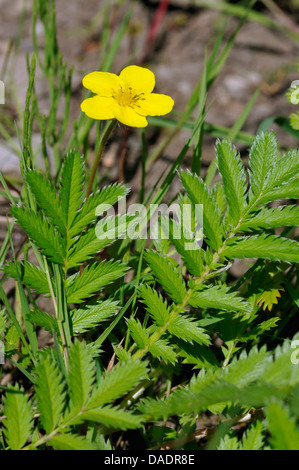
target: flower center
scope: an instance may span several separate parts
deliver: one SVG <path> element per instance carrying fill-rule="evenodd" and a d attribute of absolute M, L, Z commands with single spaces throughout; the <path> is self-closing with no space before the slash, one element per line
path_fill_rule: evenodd
<path fill-rule="evenodd" d="M 120 106 L 129 106 L 133 107 L 133 106 L 137 105 L 137 101 L 141 99 L 145 99 L 143 97 L 144 93 L 136 93 L 136 91 L 132 89 L 132 87 L 125 85 L 126 86 L 122 86 L 118 89 L 113 91 L 112 97 L 115 99 Z"/>

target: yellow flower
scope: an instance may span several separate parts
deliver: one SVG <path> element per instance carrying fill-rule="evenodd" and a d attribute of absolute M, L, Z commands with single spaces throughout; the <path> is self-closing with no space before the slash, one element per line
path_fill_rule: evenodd
<path fill-rule="evenodd" d="M 101 72 L 93 72 L 87 75 L 83 79 L 83 86 L 97 95 L 83 101 L 81 105 L 82 111 L 88 116 L 94 119 L 103 120 L 116 119 L 120 122 L 128 126 L 137 127 L 146 127 L 148 124 L 146 116 L 154 116 L 167 114 L 172 110 L 174 103 L 173 99 L 167 95 L 152 93 L 155 85 L 155 76 L 149 69 L 133 65 L 123 69 L 119 76 L 113 73 Z"/>

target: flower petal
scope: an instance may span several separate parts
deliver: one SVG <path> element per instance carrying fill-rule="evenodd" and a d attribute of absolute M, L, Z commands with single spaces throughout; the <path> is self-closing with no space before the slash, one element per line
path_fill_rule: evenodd
<path fill-rule="evenodd" d="M 162 115 L 167 114 L 172 110 L 174 103 L 173 99 L 167 95 L 151 93 L 143 98 L 145 99 L 141 99 L 137 101 L 138 108 L 135 109 L 138 113 L 144 116 L 158 116 Z"/>
<path fill-rule="evenodd" d="M 119 121 L 124 124 L 128 126 L 135 127 L 145 127 L 149 124 L 148 123 L 145 117 L 137 113 L 135 109 L 129 106 L 116 106 L 114 109 L 114 117 Z"/>
<path fill-rule="evenodd" d="M 154 88 L 155 84 L 155 76 L 153 72 L 146 68 L 133 65 L 127 67 L 120 72 L 119 78 L 127 85 L 133 88 L 137 92 L 151 93 Z"/>
<path fill-rule="evenodd" d="M 101 120 L 106 120 L 114 118 L 114 113 L 113 111 L 116 104 L 115 100 L 113 98 L 107 97 L 94 96 L 85 100 L 81 103 L 81 109 L 85 114 L 91 118 Z"/>
<path fill-rule="evenodd" d="M 121 81 L 117 75 L 112 73 L 104 72 L 92 72 L 84 77 L 82 82 L 84 87 L 101 96 L 112 97 L 113 89 L 117 89 L 121 86 Z"/>

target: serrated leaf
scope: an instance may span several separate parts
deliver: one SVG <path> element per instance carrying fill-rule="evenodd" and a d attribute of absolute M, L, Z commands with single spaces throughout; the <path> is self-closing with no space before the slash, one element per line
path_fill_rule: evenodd
<path fill-rule="evenodd" d="M 273 165 L 270 173 L 269 174 L 269 179 L 267 183 L 267 191 L 274 189 L 276 187 L 285 183 L 292 178 L 298 176 L 299 168 L 299 153 L 297 149 L 293 149 L 295 150 L 291 150 L 282 156 L 275 165 Z"/>
<path fill-rule="evenodd" d="M 249 289 L 249 293 L 253 301 L 256 301 L 257 305 L 263 306 L 264 311 L 267 307 L 271 311 L 273 304 L 277 304 L 278 300 L 277 299 L 281 296 L 280 291 L 284 290 L 283 285 L 285 281 L 285 278 L 277 263 L 272 262 L 271 264 L 269 262 L 256 269 L 255 274 L 251 281 Z"/>
<path fill-rule="evenodd" d="M 223 379 L 227 382 L 235 385 L 239 387 L 239 388 L 247 386 L 249 384 L 254 382 L 263 376 L 270 360 L 265 347 L 259 350 L 255 347 L 253 347 L 248 354 L 243 350 L 238 358 L 235 356 L 229 366 L 224 370 Z"/>
<path fill-rule="evenodd" d="M 129 190 L 123 185 L 115 183 L 115 184 L 108 186 L 104 187 L 100 190 L 95 193 L 91 194 L 86 202 L 84 202 L 81 209 L 76 216 L 73 226 L 70 232 L 70 236 L 73 236 L 79 233 L 84 227 L 92 222 L 96 217 L 95 211 L 99 205 L 104 204 L 113 206 L 117 202 L 128 194 Z"/>
<path fill-rule="evenodd" d="M 181 303 L 186 295 L 186 287 L 184 281 L 180 272 L 175 267 L 171 262 L 161 255 L 155 252 L 148 252 L 145 254 L 145 258 L 159 282 L 164 287 L 166 291 L 175 303 Z"/>
<path fill-rule="evenodd" d="M 4 427 L 4 433 L 7 443 L 11 450 L 19 450 L 25 445 L 32 431 L 33 418 L 33 414 L 29 400 L 23 389 L 17 385 L 14 387 L 10 387 L 6 394 L 4 401 L 4 413 L 6 417 L 3 421 Z"/>
<path fill-rule="evenodd" d="M 86 411 L 82 414 L 82 419 L 85 420 L 100 423 L 105 426 L 114 428 L 122 430 L 129 429 L 135 429 L 140 427 L 143 421 L 143 416 L 139 415 L 134 415 L 131 413 L 114 407 L 106 406 L 107 407 L 97 408 Z"/>
<path fill-rule="evenodd" d="M 52 437 L 50 441 L 49 440 L 49 445 L 53 446 L 57 450 L 75 450 L 79 451 L 86 450 L 98 450 L 98 446 L 87 438 L 75 434 L 65 433 L 67 434 L 62 434 Z"/>
<path fill-rule="evenodd" d="M 236 437 L 232 437 L 228 435 L 225 435 L 221 440 L 218 447 L 217 446 L 217 450 L 221 451 L 228 450 L 238 450 L 239 447 L 238 440 Z"/>
<path fill-rule="evenodd" d="M 259 258 L 268 259 L 276 261 L 284 261 L 298 263 L 299 261 L 299 243 L 293 240 L 277 236 L 263 234 L 255 236 L 240 238 L 236 237 L 228 242 L 222 253 L 223 256 L 231 259 L 238 258 Z"/>
<path fill-rule="evenodd" d="M 257 422 L 250 426 L 250 427 L 246 432 L 242 439 L 242 443 L 240 447 L 241 450 L 259 450 L 263 448 L 264 442 L 264 438 L 263 434 L 264 426 L 262 422 L 261 421 L 257 421 Z"/>
<path fill-rule="evenodd" d="M 71 318 L 72 328 L 75 333 L 83 333 L 85 332 L 111 317 L 116 311 L 118 307 L 118 302 L 107 299 L 108 300 L 98 302 L 94 304 L 87 304 L 82 308 L 73 310 L 70 314 Z"/>
<path fill-rule="evenodd" d="M 230 366 L 229 370 L 225 369 L 224 375 L 218 367 L 215 371 L 210 368 L 207 373 L 199 373 L 196 379 L 187 387 L 182 387 L 171 394 L 164 401 L 160 400 L 147 400 L 138 407 L 142 413 L 155 419 L 164 418 L 168 416 L 184 414 L 190 412 L 197 413 L 215 404 L 233 401 L 240 398 L 242 400 L 243 387 L 240 392 L 237 383 L 242 387 L 254 382 L 264 373 L 268 359 L 265 351 L 259 352 L 256 350 L 249 356 L 244 355 L 241 361 L 236 360 Z"/>
<path fill-rule="evenodd" d="M 171 240 L 177 251 L 181 256 L 182 260 L 184 264 L 188 269 L 190 273 L 199 278 L 203 271 L 204 267 L 204 253 L 197 241 L 193 240 L 187 240 L 182 233 L 180 238 L 175 236 L 176 233 L 179 233 L 179 225 L 173 220 L 171 225 L 170 223 L 170 231 L 169 235 Z M 163 227 L 163 220 L 162 225 Z"/>
<path fill-rule="evenodd" d="M 64 220 L 64 214 L 63 214 L 59 199 L 56 194 L 55 188 L 51 185 L 49 181 L 45 179 L 42 174 L 35 171 L 28 171 L 26 174 L 26 179 L 29 185 L 31 190 L 35 197 L 39 205 L 44 212 L 51 220 L 54 225 L 56 225 L 61 235 L 66 236 L 66 228 Z"/>
<path fill-rule="evenodd" d="M 270 442 L 272 449 L 279 450 L 299 450 L 299 432 L 296 426 L 294 419 L 290 417 L 289 412 L 285 407 L 278 403 L 274 402 L 269 404 L 266 411 L 266 415 L 269 429 L 271 436 Z"/>
<path fill-rule="evenodd" d="M 122 215 L 111 216 L 109 215 L 100 219 L 96 225 L 95 230 L 95 234 L 99 241 L 105 241 L 106 245 L 111 243 L 118 238 L 122 238 L 126 232 L 128 224 L 131 220 L 134 220 L 134 216 L 129 216 L 126 214 Z"/>
<path fill-rule="evenodd" d="M 276 323 L 280 320 L 279 317 L 274 317 L 269 319 L 250 329 L 251 330 L 242 335 L 243 336 L 239 338 L 239 341 L 244 341 L 246 342 L 251 339 L 255 340 L 257 337 L 265 331 L 271 330 L 273 328 L 277 327 Z"/>
<path fill-rule="evenodd" d="M 37 266 L 25 261 L 21 262 L 16 261 L 15 263 L 11 262 L 1 268 L 5 274 L 15 279 L 18 279 L 17 270 L 21 280 L 25 285 L 31 288 L 40 294 L 50 294 L 49 289 L 48 281 L 45 273 Z"/>
<path fill-rule="evenodd" d="M 207 238 L 207 242 L 215 251 L 222 246 L 223 234 L 222 219 L 212 194 L 207 188 L 204 182 L 196 175 L 192 175 L 191 173 L 182 171 L 180 174 L 180 179 L 191 201 L 195 204 L 203 205 L 203 228 L 204 234 Z"/>
<path fill-rule="evenodd" d="M 243 351 L 239 359 L 235 358 L 223 371 L 219 368 L 200 372 L 195 380 L 191 382 L 189 386 L 180 388 L 172 393 L 164 400 L 156 400 L 148 399 L 139 405 L 139 409 L 147 418 L 156 420 L 161 418 L 165 419 L 169 416 L 177 416 L 188 413 L 198 413 L 216 404 L 237 402 L 246 407 L 262 407 L 275 398 L 284 399 L 289 396 L 290 384 L 294 385 L 299 382 L 299 375 L 290 359 L 290 344 L 289 339 L 280 347 L 276 348 L 273 360 L 273 351 L 267 352 L 264 346 L 259 352 L 256 347 L 248 355 Z"/>
<path fill-rule="evenodd" d="M 168 320 L 170 315 L 170 311 L 166 303 L 158 292 L 143 284 L 139 288 L 139 292 L 145 304 L 150 315 L 158 326 L 163 326 Z"/>
<path fill-rule="evenodd" d="M 273 305 L 278 303 L 278 298 L 280 298 L 281 297 L 280 290 L 276 288 L 274 288 L 266 291 L 262 293 L 262 294 L 257 300 L 257 305 L 262 306 L 263 310 L 269 309 L 271 312 Z"/>
<path fill-rule="evenodd" d="M 92 388 L 94 379 L 94 366 L 92 358 L 87 346 L 84 342 L 75 341 L 69 351 L 69 375 L 68 380 L 71 399 L 70 402 L 70 414 L 74 415 L 83 409 L 83 408 L 88 402 Z"/>
<path fill-rule="evenodd" d="M 139 382 L 147 376 L 147 369 L 145 363 L 138 361 L 130 362 L 119 364 L 100 378 L 95 390 L 92 395 L 88 408 L 97 407 L 107 404 L 123 396 L 131 390 L 132 388 L 137 386 Z"/>
<path fill-rule="evenodd" d="M 254 230 L 262 228 L 268 229 L 271 228 L 289 226 L 299 226 L 299 206 L 289 205 L 291 206 L 281 206 L 274 209 L 270 208 L 264 208 L 250 218 L 246 219 L 239 227 L 239 231 L 243 231 Z"/>
<path fill-rule="evenodd" d="M 44 356 L 38 364 L 36 370 L 37 374 L 36 385 L 36 393 L 38 404 L 38 411 L 39 409 L 42 424 L 47 434 L 50 434 L 56 427 L 60 421 L 65 403 L 65 395 L 64 391 L 63 378 L 59 369 L 55 363 L 48 356 Z"/>
<path fill-rule="evenodd" d="M 222 214 L 223 215 L 225 211 L 227 206 L 227 202 L 223 186 L 220 182 L 216 181 L 214 185 L 212 186 L 211 191 L 213 197 L 215 198 L 215 202 L 219 210 L 220 214 Z"/>
<path fill-rule="evenodd" d="M 169 324 L 168 329 L 169 333 L 178 337 L 179 338 L 189 342 L 196 342 L 200 344 L 209 345 L 210 341 L 209 337 L 203 328 L 198 327 L 197 322 L 192 318 L 185 317 L 181 315 L 179 315 Z"/>
<path fill-rule="evenodd" d="M 88 231 L 83 233 L 78 240 L 72 239 L 72 242 L 69 247 L 67 263 L 67 270 L 79 266 L 84 262 L 90 259 L 108 245 L 107 240 L 99 240 L 96 236 L 93 227 L 89 227 Z"/>
<path fill-rule="evenodd" d="M 237 226 L 244 212 L 246 205 L 246 198 L 245 196 L 247 187 L 245 171 L 240 157 L 237 153 L 236 150 L 229 141 L 226 140 L 222 142 L 218 141 L 216 145 L 217 155 L 217 160 L 219 171 L 222 177 L 224 190 L 229 208 L 229 212 L 233 226 Z"/>
<path fill-rule="evenodd" d="M 48 223 L 41 215 L 27 209 L 25 209 L 19 206 L 13 206 L 10 211 L 14 217 L 31 239 L 40 249 L 42 253 L 55 263 L 62 265 L 64 264 L 65 248 L 61 241 L 61 237 L 59 237 L 53 226 Z"/>
<path fill-rule="evenodd" d="M 250 163 L 250 180 L 251 190 L 253 194 L 250 201 L 257 200 L 265 190 L 268 183 L 269 173 L 272 166 L 277 162 L 279 153 L 277 138 L 273 132 L 265 132 L 257 135 L 250 151 L 249 161 Z"/>
<path fill-rule="evenodd" d="M 235 311 L 241 311 L 247 313 L 251 311 L 251 306 L 242 299 L 237 297 L 234 293 L 230 293 L 228 287 L 212 286 L 198 291 L 193 292 L 189 301 L 191 306 L 197 308 L 214 308 L 222 310 Z"/>
<path fill-rule="evenodd" d="M 173 348 L 169 346 L 168 341 L 164 339 L 160 339 L 154 343 L 149 347 L 149 352 L 155 357 L 162 360 L 167 363 L 175 364 L 177 361 L 177 355 Z"/>
<path fill-rule="evenodd" d="M 65 158 L 61 175 L 59 195 L 61 202 L 61 208 L 64 215 L 64 222 L 67 228 L 70 229 L 81 204 L 83 192 L 83 160 L 78 151 L 73 150 Z"/>
<path fill-rule="evenodd" d="M 105 262 L 95 263 L 86 267 L 81 275 L 79 273 L 73 280 L 67 291 L 67 297 L 68 303 L 81 303 L 84 299 L 89 297 L 100 290 L 102 287 L 106 286 L 117 279 L 124 275 L 124 274 L 128 268 L 124 265 L 118 262 L 114 262 L 112 260 Z"/>
<path fill-rule="evenodd" d="M 44 328 L 48 331 L 52 332 L 52 330 L 56 331 L 56 333 L 59 333 L 59 329 L 57 321 L 54 317 L 47 313 L 43 312 L 36 308 L 35 309 L 29 312 L 27 316 L 27 317 L 30 321 L 32 324 L 36 324 L 40 327 Z"/>
<path fill-rule="evenodd" d="M 127 322 L 129 330 L 131 334 L 133 339 L 137 345 L 140 349 L 144 348 L 149 342 L 149 337 L 148 333 L 146 329 L 142 327 L 140 321 L 133 318 L 130 318 Z"/>
<path fill-rule="evenodd" d="M 119 237 L 126 233 L 128 218 L 125 214 L 122 216 L 110 217 L 100 220 L 95 227 L 90 227 L 88 231 L 83 233 L 78 240 L 73 243 L 69 250 L 67 264 L 67 269 L 78 266 L 89 259 L 94 255 L 112 243 Z"/>
<path fill-rule="evenodd" d="M 193 364 L 196 368 L 203 369 L 201 368 L 207 369 L 213 367 L 218 367 L 218 361 L 215 356 L 211 349 L 207 348 L 206 346 L 202 346 L 197 343 L 188 343 L 182 340 L 177 340 L 177 345 L 178 343 L 179 348 L 178 352 L 179 356 L 183 358 L 183 364 Z"/>
<path fill-rule="evenodd" d="M 299 199 L 299 179 L 297 178 L 293 178 L 293 179 L 268 192 L 264 195 L 261 198 L 259 202 L 262 204 L 274 201 L 280 199 Z"/>

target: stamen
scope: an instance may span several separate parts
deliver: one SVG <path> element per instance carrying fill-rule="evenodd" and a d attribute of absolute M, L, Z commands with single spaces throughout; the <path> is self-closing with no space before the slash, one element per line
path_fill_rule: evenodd
<path fill-rule="evenodd" d="M 133 107 L 137 105 L 138 107 L 137 103 L 139 100 L 143 100 L 146 98 L 143 98 L 144 93 L 141 93 L 137 94 L 135 90 L 133 90 L 131 86 L 126 86 L 124 87 L 120 86 L 118 90 L 113 90 L 112 97 L 117 101 L 120 106 L 129 106 Z"/>

